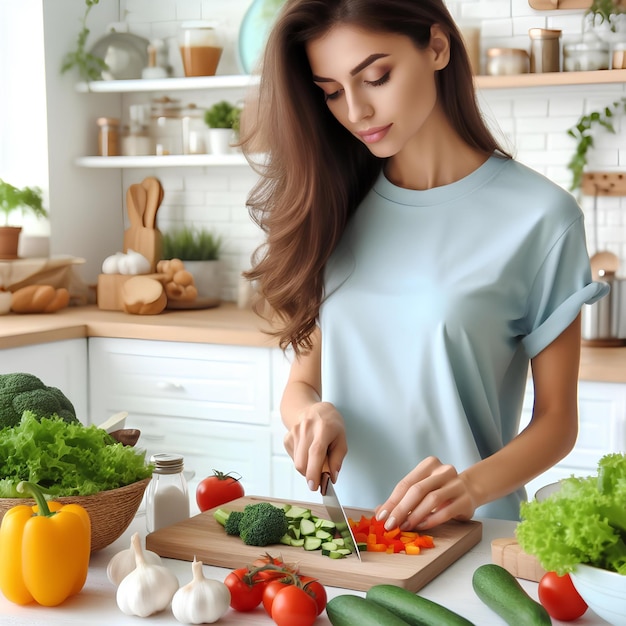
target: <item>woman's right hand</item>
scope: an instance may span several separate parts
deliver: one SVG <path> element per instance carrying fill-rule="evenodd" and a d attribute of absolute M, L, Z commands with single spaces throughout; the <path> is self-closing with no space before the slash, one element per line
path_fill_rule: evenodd
<path fill-rule="evenodd" d="M 293 460 L 295 468 L 306 477 L 309 488 L 313 491 L 319 489 L 322 467 L 327 457 L 332 482 L 335 482 L 347 450 L 346 432 L 343 418 L 335 406 L 327 402 L 315 402 L 300 412 L 294 424 L 284 437 L 284 447 Z"/>

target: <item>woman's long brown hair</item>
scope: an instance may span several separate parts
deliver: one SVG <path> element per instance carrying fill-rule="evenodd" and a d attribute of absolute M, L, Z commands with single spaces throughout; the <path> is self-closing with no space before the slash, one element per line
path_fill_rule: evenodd
<path fill-rule="evenodd" d="M 256 282 L 261 300 L 269 305 L 281 349 L 292 347 L 296 354 L 305 353 L 311 348 L 311 338 L 324 294 L 323 274 L 327 261 L 339 242 L 350 218 L 379 175 L 384 161 L 375 156 L 337 121 L 327 108 L 322 91 L 314 84 L 305 49 L 306 42 L 324 35 L 335 24 L 351 24 L 371 31 L 396 33 L 409 37 L 420 50 L 429 45 L 431 25 L 438 23 L 450 38 L 450 62 L 438 75 L 438 98 L 454 128 L 469 145 L 487 154 L 497 151 L 505 154 L 483 121 L 476 101 L 471 67 L 460 33 L 442 0 L 287 0 L 270 34 L 261 63 L 261 79 L 254 101 L 246 103 L 245 118 L 253 117 L 254 123 L 242 123 L 241 145 L 250 162 L 258 169 L 261 177 L 250 193 L 247 202 L 251 217 L 266 234 L 265 242 L 253 254 L 253 267 L 243 275 Z M 263 164 L 253 163 L 260 149 L 263 153 Z"/>

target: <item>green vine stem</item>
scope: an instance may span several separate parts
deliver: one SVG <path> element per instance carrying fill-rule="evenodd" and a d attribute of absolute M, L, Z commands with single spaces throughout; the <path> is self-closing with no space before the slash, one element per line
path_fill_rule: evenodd
<path fill-rule="evenodd" d="M 100 80 L 102 71 L 107 69 L 107 66 L 103 59 L 89 53 L 86 49 L 86 44 L 90 31 L 87 26 L 87 19 L 92 8 L 99 3 L 99 0 L 85 0 L 86 8 L 81 23 L 81 29 L 77 37 L 76 49 L 66 54 L 61 67 L 61 73 L 65 73 L 74 67 L 78 69 L 81 78 L 86 82 Z"/>
<path fill-rule="evenodd" d="M 616 134 L 613 121 L 616 116 L 626 112 L 626 97 L 621 99 L 604 108 L 601 112 L 597 111 L 581 116 L 577 123 L 566 131 L 568 135 L 575 139 L 577 143 L 575 152 L 567 166 L 572 173 L 572 180 L 569 190 L 574 191 L 580 188 L 584 171 L 588 160 L 587 153 L 594 145 L 593 131 L 595 127 L 602 127 L 611 133 Z"/>

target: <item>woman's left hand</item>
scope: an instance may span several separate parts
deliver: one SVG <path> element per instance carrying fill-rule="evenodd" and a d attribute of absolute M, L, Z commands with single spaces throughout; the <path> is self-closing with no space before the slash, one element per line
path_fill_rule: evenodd
<path fill-rule="evenodd" d="M 444 464 L 435 457 L 428 457 L 423 460 L 397 484 L 388 500 L 376 509 L 377 520 L 386 520 L 385 529 L 390 530 L 398 526 L 403 530 L 432 528 L 451 519 L 466 521 L 471 519 L 476 509 L 469 485 L 463 474 L 459 474 L 454 466 Z"/>

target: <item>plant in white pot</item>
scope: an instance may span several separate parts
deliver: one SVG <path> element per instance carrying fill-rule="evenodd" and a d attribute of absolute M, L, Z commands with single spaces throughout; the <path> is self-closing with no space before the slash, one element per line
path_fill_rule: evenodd
<path fill-rule="evenodd" d="M 204 120 L 208 128 L 208 142 L 211 154 L 229 154 L 232 150 L 232 146 L 237 139 L 237 134 L 239 130 L 239 124 L 241 112 L 241 108 L 225 100 L 221 100 L 213 105 L 205 111 Z"/>
<path fill-rule="evenodd" d="M 163 232 L 162 259 L 179 259 L 184 262 L 185 269 L 192 274 L 198 293 L 198 299 L 202 301 L 211 300 L 219 302 L 221 295 L 220 255 L 223 245 L 222 237 L 207 229 L 184 226 L 173 230 Z"/>
<path fill-rule="evenodd" d="M 19 238 L 23 227 L 17 224 L 14 218 L 18 214 L 24 215 L 31 214 L 38 218 L 47 217 L 48 213 L 43 206 L 42 190 L 38 187 L 28 187 L 18 188 L 0 178 L 0 259 L 18 259 L 18 252 Z"/>
<path fill-rule="evenodd" d="M 592 0 L 591 4 L 584 14 L 584 26 L 588 26 L 590 30 L 600 39 L 609 43 L 614 43 L 620 41 L 624 41 L 626 36 L 626 2 L 623 0 Z"/>

